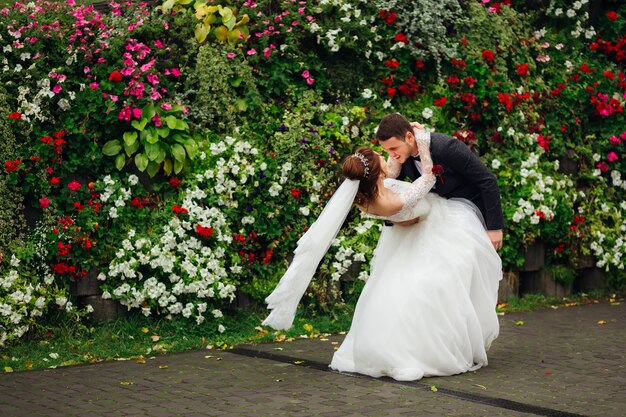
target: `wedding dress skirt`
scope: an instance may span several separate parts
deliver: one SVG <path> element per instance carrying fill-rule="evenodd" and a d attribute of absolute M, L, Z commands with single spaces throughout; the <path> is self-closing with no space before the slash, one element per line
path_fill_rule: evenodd
<path fill-rule="evenodd" d="M 427 215 L 423 213 L 419 223 L 409 227 L 396 226 L 384 228 L 375 251 L 369 278 L 359 298 L 350 330 L 341 346 L 335 353 L 330 367 L 336 371 L 355 372 L 375 377 L 388 376 L 398 380 L 416 380 L 426 376 L 446 376 L 477 369 L 488 364 L 487 351 L 500 330 L 496 310 L 498 284 L 502 275 L 501 262 L 471 204 L 442 198 L 431 192 L 423 200 L 431 205 Z"/>

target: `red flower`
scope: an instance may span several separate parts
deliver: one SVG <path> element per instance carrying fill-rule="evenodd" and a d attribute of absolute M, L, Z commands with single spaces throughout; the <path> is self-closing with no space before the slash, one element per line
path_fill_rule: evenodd
<path fill-rule="evenodd" d="M 609 20 L 613 21 L 617 20 L 618 16 L 616 12 L 614 11 L 609 11 L 611 12 L 607 12 L 606 15 L 607 16 Z"/>
<path fill-rule="evenodd" d="M 456 75 L 450 75 L 446 80 L 448 84 L 453 85 L 458 84 L 460 81 L 459 77 Z"/>
<path fill-rule="evenodd" d="M 447 101 L 447 97 L 444 96 L 444 97 L 439 98 L 434 100 L 435 107 L 436 106 L 441 107 L 445 106 L 445 105 Z"/>
<path fill-rule="evenodd" d="M 18 168 L 21 163 L 21 161 L 17 159 L 15 160 L 6 162 L 5 165 L 5 171 L 8 173 L 17 171 Z"/>
<path fill-rule="evenodd" d="M 455 58 L 452 58 L 451 62 L 453 66 L 462 71 L 464 71 L 467 65 L 463 60 Z"/>
<path fill-rule="evenodd" d="M 602 161 L 603 162 L 599 162 L 596 166 L 603 174 L 609 171 L 610 168 L 606 162 Z"/>
<path fill-rule="evenodd" d="M 421 69 L 423 69 L 425 65 L 423 60 L 419 59 L 416 62 L 416 68 Z"/>
<path fill-rule="evenodd" d="M 529 69 L 529 64 L 525 63 L 527 64 L 516 64 L 516 68 L 518 73 L 521 77 L 524 77 L 528 75 Z"/>
<path fill-rule="evenodd" d="M 385 22 L 389 24 L 393 24 L 396 20 L 397 16 L 394 12 L 388 12 L 385 18 Z"/>
<path fill-rule="evenodd" d="M 68 184 L 68 188 L 72 191 L 77 191 L 81 188 L 81 184 L 78 182 L 74 180 Z"/>
<path fill-rule="evenodd" d="M 495 58 L 495 53 L 490 50 L 483 50 L 482 55 L 483 58 L 489 62 L 493 62 Z"/>
<path fill-rule="evenodd" d="M 137 208 L 145 208 L 145 207 L 139 197 L 134 197 L 131 202 L 132 205 Z"/>
<path fill-rule="evenodd" d="M 50 184 L 53 185 L 60 185 L 60 178 L 58 177 L 52 177 L 49 181 Z"/>
<path fill-rule="evenodd" d="M 394 38 L 396 42 L 407 43 L 408 41 L 408 40 L 407 36 L 401 33 L 397 34 L 396 34 Z"/>
<path fill-rule="evenodd" d="M 301 193 L 297 188 L 296 190 L 295 188 L 291 190 L 291 195 L 296 198 L 300 198 L 301 197 Z"/>
<path fill-rule="evenodd" d="M 393 70 L 399 66 L 400 65 L 399 61 L 398 61 L 394 58 L 395 59 L 387 60 L 386 59 L 385 66 L 388 68 L 392 70 Z"/>
<path fill-rule="evenodd" d="M 172 188 L 176 189 L 181 183 L 181 181 L 173 177 L 171 178 L 170 178 L 169 182 L 172 187 Z"/>
<path fill-rule="evenodd" d="M 110 81 L 118 82 L 122 81 L 122 74 L 116 70 L 114 70 L 114 71 L 110 73 L 109 78 Z"/>
<path fill-rule="evenodd" d="M 19 112 L 11 112 L 9 115 L 9 119 L 15 120 L 19 120 L 21 117 L 21 113 Z"/>
<path fill-rule="evenodd" d="M 391 88 L 387 88 L 387 93 L 392 99 L 395 95 L 397 90 L 395 88 L 389 87 Z"/>
<path fill-rule="evenodd" d="M 48 208 L 50 204 L 50 200 L 48 198 L 44 197 L 39 200 L 40 207 L 44 209 Z"/>
<path fill-rule="evenodd" d="M 476 79 L 475 79 L 472 77 L 466 77 L 464 80 L 464 82 L 468 87 L 472 88 L 476 83 Z"/>
<path fill-rule="evenodd" d="M 540 134 L 539 134 L 537 138 L 537 141 L 540 147 L 547 151 L 549 150 L 549 144 L 551 137 L 549 136 L 544 136 Z"/>
<path fill-rule="evenodd" d="M 442 165 L 438 164 L 434 164 L 432 168 L 432 172 L 440 181 L 442 185 L 444 182 L 443 176 L 444 172 Z"/>
<path fill-rule="evenodd" d="M 204 237 L 211 237 L 213 233 L 213 229 L 210 227 L 204 227 L 197 223 L 196 228 L 197 233 Z"/>
<path fill-rule="evenodd" d="M 269 262 L 273 255 L 273 251 L 272 250 L 268 250 L 266 253 L 265 257 L 264 257 L 263 261 L 265 264 L 269 264 Z"/>
<path fill-rule="evenodd" d="M 613 72 L 611 71 L 604 71 L 603 74 L 607 79 L 614 80 L 615 76 Z"/>
<path fill-rule="evenodd" d="M 82 211 L 84 209 L 84 205 L 77 201 L 75 202 L 74 203 L 74 208 L 78 210 L 78 211 Z"/>
<path fill-rule="evenodd" d="M 188 210 L 179 205 L 175 205 L 172 207 L 172 211 L 178 216 L 181 214 L 187 214 L 188 212 Z"/>
<path fill-rule="evenodd" d="M 464 130 L 457 130 L 457 131 L 453 133 L 453 136 L 465 143 L 475 142 L 476 140 L 476 136 L 475 132 L 472 131 L 467 129 L 462 129 Z"/>

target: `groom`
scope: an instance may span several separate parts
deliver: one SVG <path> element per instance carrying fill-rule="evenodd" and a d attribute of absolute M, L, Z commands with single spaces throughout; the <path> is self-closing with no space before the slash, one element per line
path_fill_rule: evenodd
<path fill-rule="evenodd" d="M 485 221 L 488 235 L 495 249 L 501 249 L 503 236 L 503 216 L 498 185 L 495 177 L 478 157 L 460 140 L 440 133 L 431 133 L 431 139 L 430 148 L 434 166 L 432 171 L 438 176 L 433 191 L 445 198 L 464 198 L 473 202 L 479 209 Z M 411 123 L 399 113 L 393 113 L 382 118 L 375 136 L 390 156 L 402 164 L 399 180 L 407 177 L 414 180 L 421 175 L 421 166 L 419 159 L 418 150 Z"/>

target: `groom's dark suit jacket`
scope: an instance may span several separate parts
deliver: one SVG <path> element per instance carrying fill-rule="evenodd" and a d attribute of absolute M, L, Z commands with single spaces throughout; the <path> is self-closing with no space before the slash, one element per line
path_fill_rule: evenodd
<path fill-rule="evenodd" d="M 496 230 L 503 229 L 503 216 L 499 189 L 496 178 L 480 159 L 464 143 L 457 139 L 441 133 L 431 133 L 431 144 L 430 149 L 434 165 L 440 164 L 443 169 L 443 174 L 438 177 L 433 191 L 445 198 L 464 198 L 470 200 L 478 207 L 482 214 L 488 230 Z M 408 178 L 414 180 L 418 178 L 420 174 L 414 163 L 413 159 L 409 159 L 403 164 L 399 179 Z"/>

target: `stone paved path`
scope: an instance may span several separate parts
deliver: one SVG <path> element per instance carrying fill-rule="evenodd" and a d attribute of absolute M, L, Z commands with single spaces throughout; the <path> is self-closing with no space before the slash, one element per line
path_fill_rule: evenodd
<path fill-rule="evenodd" d="M 501 332 L 491 349 L 489 366 L 475 372 L 448 377 L 429 378 L 408 383 L 330 372 L 326 366 L 343 336 L 331 336 L 328 340 L 300 339 L 293 342 L 238 346 L 230 351 L 209 350 L 160 356 L 143 364 L 132 362 L 115 362 L 0 375 L 0 416 L 187 416 L 513 416 L 626 416 L 626 305 L 601 304 L 505 315 L 500 318 Z"/>

